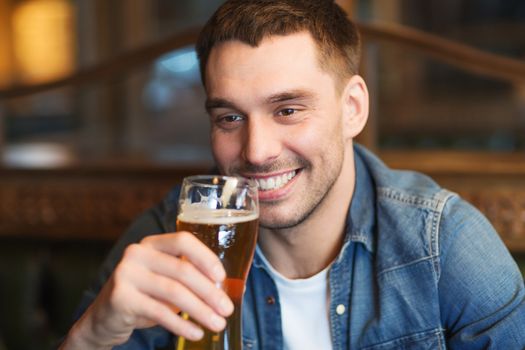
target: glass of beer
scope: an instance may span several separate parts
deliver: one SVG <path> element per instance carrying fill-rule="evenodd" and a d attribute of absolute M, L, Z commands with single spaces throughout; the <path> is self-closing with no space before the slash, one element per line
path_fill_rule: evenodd
<path fill-rule="evenodd" d="M 177 231 L 188 231 L 193 233 L 213 251 L 218 255 L 224 266 L 227 277 L 221 286 L 233 301 L 235 308 L 233 314 L 227 318 L 227 326 L 223 332 L 217 333 L 205 329 L 205 335 L 201 341 L 193 342 L 181 337 L 177 340 L 177 350 L 203 349 L 208 350 L 242 350 L 241 321 L 241 309 L 245 283 L 254 253 L 257 238 L 259 210 L 257 184 L 254 180 L 244 178 L 213 175 L 190 176 L 183 180 L 178 206 Z"/>

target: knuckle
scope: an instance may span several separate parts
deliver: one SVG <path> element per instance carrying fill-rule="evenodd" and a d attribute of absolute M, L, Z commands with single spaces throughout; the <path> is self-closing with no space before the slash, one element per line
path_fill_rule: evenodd
<path fill-rule="evenodd" d="M 140 244 L 144 244 L 149 245 L 155 240 L 155 237 L 153 236 L 147 236 L 143 238 L 140 242 Z"/>
<path fill-rule="evenodd" d="M 149 317 L 162 324 L 166 324 L 169 318 L 168 311 L 166 306 L 160 303 L 153 303 L 148 309 Z"/>
<path fill-rule="evenodd" d="M 126 260 L 131 259 L 131 260 L 136 258 L 141 255 L 142 250 L 142 246 L 141 248 L 140 244 L 134 243 L 129 245 L 125 248 L 123 255 L 123 259 Z"/>
<path fill-rule="evenodd" d="M 181 296 L 184 292 L 184 288 L 179 282 L 172 280 L 162 280 L 157 282 L 157 287 L 161 294 L 163 299 L 169 303 L 176 305 L 180 302 Z"/>
<path fill-rule="evenodd" d="M 179 234 L 178 238 L 179 238 L 181 244 L 187 245 L 192 243 L 194 242 L 196 238 L 195 235 L 187 231 L 180 231 Z"/>
<path fill-rule="evenodd" d="M 162 279 L 156 282 L 157 288 L 163 292 L 163 294 L 168 296 L 172 295 L 177 294 L 177 291 L 178 287 L 175 281 L 167 279 Z"/>
<path fill-rule="evenodd" d="M 113 306 L 113 308 L 118 309 L 122 308 L 122 301 L 125 300 L 125 296 L 127 293 L 127 289 L 128 288 L 124 287 L 124 284 L 115 282 L 109 294 L 109 304 Z"/>
<path fill-rule="evenodd" d="M 120 300 L 122 300 L 121 295 L 121 293 L 122 289 L 117 285 L 116 284 L 110 293 L 109 298 L 109 303 L 115 307 L 119 305 L 120 304 Z"/>
<path fill-rule="evenodd" d="M 186 275 L 188 275 L 189 271 L 189 266 L 188 268 L 189 263 L 183 258 L 174 258 L 170 263 L 170 276 L 174 279 L 179 280 L 183 280 Z"/>
<path fill-rule="evenodd" d="M 176 274 L 179 275 L 187 276 L 191 276 L 192 272 L 193 272 L 192 265 L 186 260 L 180 259 L 176 259 L 175 263 L 173 264 L 173 268 Z"/>
<path fill-rule="evenodd" d="M 129 269 L 127 264 L 123 262 L 121 262 L 115 269 L 113 275 L 114 275 L 114 279 L 115 287 L 118 287 L 122 281 L 126 279 L 129 274 Z"/>

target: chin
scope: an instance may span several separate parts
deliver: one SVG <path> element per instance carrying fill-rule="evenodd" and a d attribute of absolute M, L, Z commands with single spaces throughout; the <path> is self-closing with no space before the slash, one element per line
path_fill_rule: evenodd
<path fill-rule="evenodd" d="M 259 220 L 259 225 L 264 228 L 274 230 L 287 229 L 295 227 L 302 223 L 309 215 L 301 216 L 295 215 L 291 215 L 291 217 L 276 216 L 264 215 L 260 215 Z"/>

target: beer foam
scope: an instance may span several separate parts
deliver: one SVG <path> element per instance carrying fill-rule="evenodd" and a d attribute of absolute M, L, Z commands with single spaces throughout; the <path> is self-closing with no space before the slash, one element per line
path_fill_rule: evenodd
<path fill-rule="evenodd" d="M 255 220 L 259 217 L 258 213 L 252 211 L 244 210 L 221 209 L 215 210 L 202 210 L 197 209 L 193 210 L 187 210 L 177 216 L 177 220 L 194 224 L 217 224 L 224 225 L 235 224 Z"/>

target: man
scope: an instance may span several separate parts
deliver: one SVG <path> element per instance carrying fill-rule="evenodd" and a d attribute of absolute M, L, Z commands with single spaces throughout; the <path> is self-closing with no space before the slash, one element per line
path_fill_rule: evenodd
<path fill-rule="evenodd" d="M 243 312 L 243 336 L 246 349 L 525 349 L 525 290 L 521 274 L 499 238 L 485 218 L 456 195 L 441 188 L 424 175 L 390 170 L 364 148 L 353 144 L 352 139 L 363 129 L 368 115 L 368 95 L 365 82 L 357 73 L 360 37 L 341 9 L 330 1 L 258 1 L 234 0 L 226 2 L 207 23 L 197 44 L 211 125 L 211 145 L 219 172 L 257 179 L 260 189 L 260 228 L 258 246 L 247 284 Z M 111 253 L 99 286 L 85 296 L 83 312 L 61 347 L 65 349 L 104 349 L 119 345 L 126 349 L 150 349 L 169 345 L 171 334 L 197 340 L 202 334 L 201 326 L 218 332 L 233 309 L 230 299 L 214 285 L 226 275 L 217 257 L 188 232 L 174 232 L 176 189 L 163 203 L 140 218 Z M 180 311 L 188 313 L 199 325 L 180 318 Z"/>

